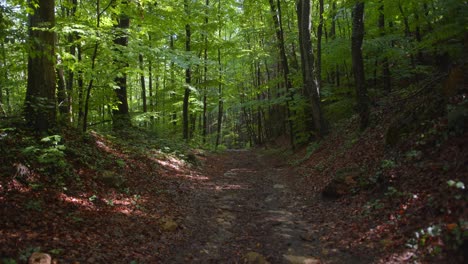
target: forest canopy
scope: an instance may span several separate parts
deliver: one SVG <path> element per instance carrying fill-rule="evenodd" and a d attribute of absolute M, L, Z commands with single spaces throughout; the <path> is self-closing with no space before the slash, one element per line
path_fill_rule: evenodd
<path fill-rule="evenodd" d="M 0 76 L 0 110 L 3 117 L 24 116 L 29 125 L 43 132 L 62 126 L 69 126 L 87 130 L 90 126 L 105 128 L 112 124 L 116 128 L 130 124 L 148 127 L 160 133 L 178 135 L 186 140 L 233 147 L 252 146 L 287 134 L 293 146 L 323 136 L 338 121 L 357 111 L 362 119 L 361 128 L 368 126 L 368 109 L 385 95 L 404 89 L 409 92 L 413 83 L 433 83 L 443 79 L 466 58 L 468 3 L 460 0 L 397 0 L 338 1 L 334 0 L 263 0 L 147 1 L 99 0 L 36 0 L 32 1 L 4 0 L 0 2 L 1 71 Z"/>

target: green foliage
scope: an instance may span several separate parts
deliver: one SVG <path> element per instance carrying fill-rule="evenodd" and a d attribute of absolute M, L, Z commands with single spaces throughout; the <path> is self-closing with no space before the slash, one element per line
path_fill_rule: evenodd
<path fill-rule="evenodd" d="M 300 165 L 303 162 L 309 160 L 313 153 L 320 147 L 321 143 L 322 142 L 313 142 L 309 144 L 306 149 L 306 153 L 304 157 L 300 159 L 293 162 L 293 165 L 298 166 L 296 165 Z"/>
<path fill-rule="evenodd" d="M 367 202 L 364 206 L 363 214 L 366 215 L 368 215 L 372 213 L 377 210 L 381 209 L 384 207 L 384 203 L 379 199 L 375 199 L 375 200 Z"/>
<path fill-rule="evenodd" d="M 381 168 L 384 169 L 391 169 L 396 167 L 396 164 L 394 160 L 393 160 L 386 159 L 381 161 Z"/>
<path fill-rule="evenodd" d="M 1 260 L 3 264 L 17 264 L 16 260 L 9 258 L 2 258 Z"/>
<path fill-rule="evenodd" d="M 25 208 L 29 210 L 33 210 L 35 211 L 42 212 L 43 208 L 42 209 L 43 204 L 42 201 L 38 200 L 30 200 L 25 204 Z"/>
<path fill-rule="evenodd" d="M 33 253 L 42 251 L 40 247 L 28 247 L 28 248 L 21 250 L 19 254 L 19 260 L 25 263 L 29 260 L 28 259 L 32 254 Z"/>
<path fill-rule="evenodd" d="M 62 177 L 68 173 L 69 166 L 65 158 L 65 153 L 66 147 L 61 143 L 62 139 L 60 135 L 54 135 L 45 137 L 40 140 L 39 144 L 35 144 L 25 147 L 21 152 L 32 165 L 37 165 L 37 169 L 42 173 L 49 176 L 54 176 L 57 183 L 62 183 Z"/>

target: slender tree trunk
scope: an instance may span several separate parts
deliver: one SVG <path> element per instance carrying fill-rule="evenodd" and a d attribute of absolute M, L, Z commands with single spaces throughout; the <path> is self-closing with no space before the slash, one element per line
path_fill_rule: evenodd
<path fill-rule="evenodd" d="M 385 56 L 382 60 L 382 66 L 383 82 L 384 90 L 387 94 L 391 92 L 391 74 L 389 64 L 388 57 Z M 381 0 L 380 3 L 381 4 L 379 8 L 379 17 L 378 24 L 380 32 L 380 36 L 383 37 L 385 36 L 385 26 L 384 5 L 383 0 Z"/>
<path fill-rule="evenodd" d="M 6 50 L 4 42 L 2 41 L 1 45 L 2 49 L 2 74 L 4 79 L 4 83 L 7 82 L 8 78 L 7 63 Z M 3 85 L 0 85 L 0 109 L 2 113 L 2 115 L 6 117 L 7 116 L 7 112 L 3 103 L 4 102 L 3 93 Z M 6 86 L 5 85 L 5 89 L 6 93 L 8 91 L 8 87 Z"/>
<path fill-rule="evenodd" d="M 67 95 L 67 104 L 68 118 L 68 122 L 72 122 L 73 120 L 73 89 L 75 74 L 73 70 L 69 69 L 67 71 L 66 85 Z M 68 36 L 68 41 L 72 44 L 69 51 L 72 56 L 76 56 L 77 50 L 77 44 L 74 43 L 77 38 L 78 38 L 78 34 L 74 33 L 70 33 Z M 71 0 L 72 7 L 70 10 L 69 16 L 73 18 L 74 18 L 77 10 L 78 0 Z"/>
<path fill-rule="evenodd" d="M 141 94 L 143 106 L 143 111 L 145 114 L 148 110 L 147 104 L 146 89 L 144 72 L 145 66 L 144 68 L 144 63 L 143 54 L 139 54 L 139 61 L 141 74 L 140 75 L 141 90 Z"/>
<path fill-rule="evenodd" d="M 355 5 L 353 11 L 352 38 L 351 48 L 352 52 L 352 59 L 356 93 L 357 97 L 358 109 L 360 117 L 360 127 L 362 131 L 368 126 L 369 122 L 369 101 L 365 81 L 363 60 L 362 53 L 362 45 L 364 34 L 364 2 L 358 1 Z"/>
<path fill-rule="evenodd" d="M 120 76 L 116 77 L 114 80 L 119 89 L 115 89 L 116 96 L 119 102 L 118 103 L 117 109 L 113 110 L 113 128 L 118 129 L 129 127 L 131 123 L 130 121 L 128 100 L 127 99 L 127 75 L 124 69 L 128 67 L 128 63 L 120 58 L 116 58 L 115 61 L 119 68 L 119 70 L 123 71 Z M 130 25 L 130 20 L 128 16 L 122 13 L 118 19 L 118 23 L 116 26 L 117 32 L 117 36 L 114 40 L 115 44 L 124 48 L 128 46 L 128 35 L 127 31 Z M 122 51 L 117 52 L 117 57 L 121 55 Z"/>
<path fill-rule="evenodd" d="M 170 67 L 170 83 L 171 87 L 170 87 L 173 91 L 175 88 L 175 73 L 174 68 L 175 64 L 173 60 L 171 60 Z M 174 128 L 177 126 L 177 111 L 173 111 L 172 113 L 171 122 L 173 124 Z M 170 48 L 172 52 L 175 49 L 174 44 L 174 37 L 171 33 L 170 40 Z M 174 91 L 173 93 L 172 91 L 170 97 L 172 99 L 174 99 L 175 95 Z"/>
<path fill-rule="evenodd" d="M 322 88 L 322 38 L 323 32 L 324 18 L 323 13 L 324 15 L 324 0 L 319 0 L 319 23 L 317 31 L 317 67 L 316 72 L 317 86 L 318 86 L 317 90 L 319 91 L 319 95 Z"/>
<path fill-rule="evenodd" d="M 86 132 L 88 124 L 89 103 L 92 89 L 94 81 L 94 78 L 91 77 L 86 90 L 84 105 L 83 116 L 83 132 Z M 91 70 L 94 70 L 96 61 L 98 48 L 99 44 L 98 40 L 95 44 L 93 53 L 91 61 Z M 81 90 L 85 88 L 83 86 L 83 88 Z"/>
<path fill-rule="evenodd" d="M 187 141 L 189 138 L 189 106 L 190 88 L 192 75 L 191 72 L 191 66 L 189 65 L 186 70 L 185 75 L 185 79 L 186 85 L 184 93 L 183 104 L 183 139 Z M 191 51 L 191 27 L 189 23 L 185 24 L 186 38 L 185 48 L 188 53 Z M 188 17 L 190 17 L 190 13 L 189 0 L 184 0 L 184 6 L 185 12 Z"/>
<path fill-rule="evenodd" d="M 77 127 L 81 127 L 83 125 L 84 115 L 84 85 L 83 74 L 81 70 L 78 70 L 78 76 L 77 81 L 78 87 L 78 122 Z M 81 63 L 82 61 L 82 49 L 80 45 L 78 45 L 77 48 L 77 52 L 78 62 Z"/>
<path fill-rule="evenodd" d="M 325 126 L 323 117 L 320 106 L 320 92 L 315 69 L 314 68 L 314 57 L 312 48 L 312 44 L 310 32 L 311 27 L 310 8 L 310 0 L 299 0 L 297 3 L 298 20 L 299 34 L 299 39 L 301 50 L 301 55 L 304 91 L 309 99 L 312 113 L 313 129 L 319 138 L 325 134 Z"/>
<path fill-rule="evenodd" d="M 66 83 L 65 78 L 64 71 L 60 64 L 61 64 L 61 60 L 58 56 L 57 61 L 56 75 L 57 79 L 57 97 L 59 113 L 59 123 L 62 125 L 67 125 L 69 120 L 68 112 L 68 108 L 67 97 L 68 99 L 66 88 Z"/>
<path fill-rule="evenodd" d="M 25 118 L 29 126 L 40 133 L 47 133 L 49 129 L 54 129 L 56 122 L 56 91 L 55 58 L 55 33 L 51 30 L 55 25 L 55 0 L 39 0 L 36 5 L 28 1 L 34 13 L 29 16 L 29 36 L 31 53 L 28 58 L 28 78 L 26 95 L 24 112 Z"/>
<path fill-rule="evenodd" d="M 290 108 L 289 104 L 293 99 L 292 88 L 292 84 L 289 75 L 289 67 L 285 49 L 284 36 L 283 29 L 281 21 L 281 10 L 280 1 L 278 0 L 276 6 L 273 0 L 269 0 L 270 8 L 275 28 L 277 43 L 279 49 L 280 55 L 280 63 L 282 67 L 283 72 L 284 84 L 285 84 L 289 99 L 287 102 L 287 118 L 289 126 L 290 134 L 290 143 L 292 148 L 295 149 L 295 140 L 294 142 L 295 135 L 294 130 L 294 126 L 293 122 L 291 118 Z"/>
<path fill-rule="evenodd" d="M 221 140 L 222 125 L 223 117 L 223 96 L 222 83 L 221 83 L 223 75 L 222 71 L 221 56 L 221 49 L 222 48 L 218 47 L 218 69 L 219 73 L 218 96 L 218 108 L 217 129 L 217 133 L 215 145 L 216 149 L 219 144 L 220 144 Z M 221 0 L 219 0 L 218 3 L 218 17 L 221 24 Z M 220 25 L 218 34 L 219 38 L 220 40 L 222 36 L 221 27 L 221 25 Z"/>
<path fill-rule="evenodd" d="M 202 131 L 203 143 L 206 143 L 208 120 L 207 105 L 207 84 L 206 86 L 208 71 L 208 40 L 207 27 L 209 20 L 209 15 L 208 11 L 210 3 L 209 0 L 206 0 L 205 4 L 206 8 L 205 19 L 205 25 L 204 46 L 204 75 L 203 102 L 202 124 Z"/>
<path fill-rule="evenodd" d="M 94 80 L 92 76 L 87 87 L 84 101 L 83 118 L 83 132 L 86 132 L 88 124 L 89 103 Z M 91 60 L 91 71 L 94 71 L 98 52 L 99 45 L 99 41 L 97 40 L 94 46 L 93 54 Z M 100 6 L 100 0 L 96 0 L 96 27 L 99 28 L 100 26 L 101 11 Z M 84 90 L 83 77 L 81 72 L 80 74 L 79 84 L 80 88 L 80 104 L 82 100 L 83 95 L 81 94 Z M 82 58 L 82 50 L 80 45 L 78 50 L 79 56 L 79 62 Z M 82 108 L 80 105 L 80 113 Z M 80 82 L 81 79 L 81 84 Z"/>
<path fill-rule="evenodd" d="M 153 73 L 152 64 L 152 60 L 149 60 L 148 63 L 148 70 L 149 86 L 148 84 L 149 92 L 149 111 L 151 112 L 155 110 L 154 107 L 153 87 Z"/>

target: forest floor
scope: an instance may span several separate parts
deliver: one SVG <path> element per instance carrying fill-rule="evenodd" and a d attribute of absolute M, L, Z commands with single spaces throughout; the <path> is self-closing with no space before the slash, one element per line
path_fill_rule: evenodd
<path fill-rule="evenodd" d="M 376 125 L 359 134 L 357 119 L 351 119 L 322 141 L 294 153 L 280 146 L 248 150 L 231 150 L 215 153 L 186 149 L 137 130 L 118 133 L 94 133 L 79 135 L 73 132 L 64 133 L 61 138 L 52 137 L 40 143 L 27 137 L 20 129 L 3 128 L 0 132 L 1 163 L 0 167 L 0 261 L 7 264 L 22 263 L 35 251 L 46 252 L 58 263 L 352 263 L 462 263 L 466 260 L 468 219 L 466 182 L 468 178 L 467 134 L 449 134 L 436 128 L 443 126 L 445 120 L 434 120 L 431 133 L 415 136 L 418 140 L 407 140 L 391 150 L 385 147 L 384 136 L 387 127 Z M 377 124 L 388 124 L 387 116 L 376 113 Z"/>
<path fill-rule="evenodd" d="M 293 185 L 295 172 L 277 153 L 262 151 L 232 150 L 222 154 L 210 155 L 206 157 L 201 175 L 187 187 L 191 189 L 186 206 L 189 210 L 182 221 L 190 234 L 187 238 L 165 262 L 172 263 L 268 263 L 333 263 L 370 263 L 374 256 L 366 252 L 352 252 L 329 240 L 329 229 L 322 227 L 338 225 L 346 215 L 337 218 L 331 212 L 340 209 L 333 202 L 320 199 L 308 199 L 295 190 Z M 308 214 L 311 210 L 315 210 L 314 214 Z"/>

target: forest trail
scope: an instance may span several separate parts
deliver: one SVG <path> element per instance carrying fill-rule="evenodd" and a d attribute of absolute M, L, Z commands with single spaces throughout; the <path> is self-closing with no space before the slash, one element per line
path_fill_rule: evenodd
<path fill-rule="evenodd" d="M 190 209 L 183 222 L 190 234 L 183 245 L 177 247 L 173 255 L 162 262 L 169 263 L 268 263 L 303 263 L 368 263 L 361 257 L 354 257 L 338 250 L 322 250 L 320 239 L 321 231 L 317 227 L 314 216 L 304 217 L 303 210 L 311 203 L 317 203 L 321 201 L 306 201 L 296 194 L 288 184 L 288 177 L 293 171 L 290 167 L 271 155 L 262 155 L 256 151 L 231 150 L 225 153 L 209 156 L 203 166 L 203 180 L 191 184 L 186 206 Z"/>

